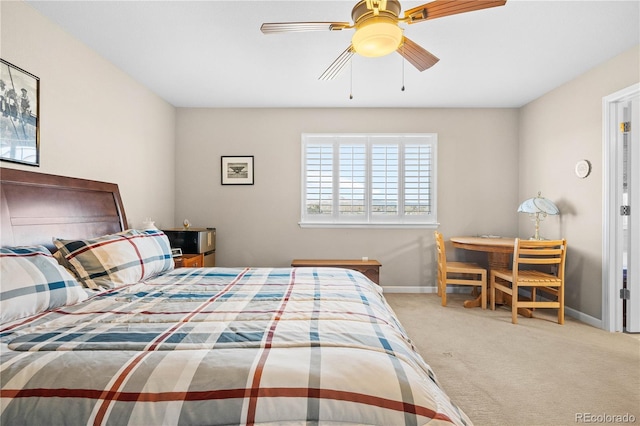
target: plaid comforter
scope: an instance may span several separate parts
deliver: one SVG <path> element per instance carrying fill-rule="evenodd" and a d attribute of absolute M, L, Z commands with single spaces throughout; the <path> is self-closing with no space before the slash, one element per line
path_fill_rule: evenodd
<path fill-rule="evenodd" d="M 1 331 L 1 425 L 107 424 L 120 425 L 348 424 L 387 425 L 472 424 L 467 417 L 453 404 L 439 386 L 433 372 L 420 357 L 381 294 L 380 288 L 357 272 L 338 268 L 180 268 L 144 282 L 107 291 L 82 303 L 4 325 Z"/>

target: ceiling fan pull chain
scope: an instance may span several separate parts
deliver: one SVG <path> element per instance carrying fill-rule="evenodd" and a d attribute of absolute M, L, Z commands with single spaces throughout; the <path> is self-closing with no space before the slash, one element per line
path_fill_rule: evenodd
<path fill-rule="evenodd" d="M 405 69 L 404 50 L 404 43 L 402 47 L 401 46 L 402 51 L 402 55 L 401 59 L 402 65 L 402 84 L 401 91 L 405 92 Z"/>
<path fill-rule="evenodd" d="M 353 99 L 353 61 L 350 61 L 350 92 L 349 99 Z"/>

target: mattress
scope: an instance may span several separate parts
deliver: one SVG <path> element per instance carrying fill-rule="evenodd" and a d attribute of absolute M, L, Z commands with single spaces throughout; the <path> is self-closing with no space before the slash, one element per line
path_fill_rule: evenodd
<path fill-rule="evenodd" d="M 138 283 L 115 288 L 93 295 L 86 301 L 4 324 L 0 332 L 1 354 L 1 424 L 208 425 L 364 424 L 369 425 L 431 425 L 442 424 L 471 425 L 470 419 L 448 398 L 428 364 L 422 359 L 382 294 L 381 288 L 358 272 L 339 268 L 179 268 Z"/>

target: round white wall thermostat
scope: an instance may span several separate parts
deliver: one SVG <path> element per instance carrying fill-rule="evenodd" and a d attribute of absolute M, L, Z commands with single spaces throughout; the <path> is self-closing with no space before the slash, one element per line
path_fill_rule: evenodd
<path fill-rule="evenodd" d="M 580 178 L 585 178 L 590 174 L 591 170 L 591 165 L 589 161 L 587 160 L 581 160 L 576 163 L 575 170 L 576 175 Z"/>

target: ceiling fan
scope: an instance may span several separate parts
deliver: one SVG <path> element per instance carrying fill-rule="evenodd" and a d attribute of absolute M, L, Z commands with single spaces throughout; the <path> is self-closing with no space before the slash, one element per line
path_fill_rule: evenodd
<path fill-rule="evenodd" d="M 400 18 L 401 6 L 399 0 L 360 0 L 352 10 L 353 24 L 346 22 L 299 22 L 263 23 L 260 30 L 265 34 L 316 31 L 337 31 L 355 28 L 356 31 L 352 38 L 352 42 L 324 72 L 318 79 L 330 80 L 337 76 L 354 54 L 370 57 L 380 57 L 396 51 L 420 71 L 424 71 L 437 63 L 440 59 L 403 35 L 404 29 L 398 25 L 401 23 L 412 24 L 431 19 L 467 12 L 504 5 L 507 0 L 436 0 L 408 10 Z"/>

